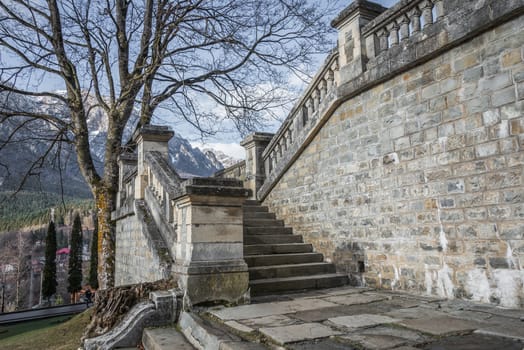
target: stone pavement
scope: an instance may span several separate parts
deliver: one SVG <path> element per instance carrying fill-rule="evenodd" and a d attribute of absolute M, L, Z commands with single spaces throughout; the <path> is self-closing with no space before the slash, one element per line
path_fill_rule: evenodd
<path fill-rule="evenodd" d="M 304 349 L 368 349 L 378 350 L 385 349 L 408 350 L 422 349 L 431 350 L 499 350 L 524 350 L 524 310 L 506 309 L 459 300 L 447 300 L 395 292 L 379 291 L 368 289 L 344 287 L 333 289 L 275 296 L 261 297 L 253 300 L 252 304 L 226 308 L 216 308 L 208 310 L 208 317 L 223 324 L 232 332 L 249 341 L 259 341 L 271 348 Z"/>

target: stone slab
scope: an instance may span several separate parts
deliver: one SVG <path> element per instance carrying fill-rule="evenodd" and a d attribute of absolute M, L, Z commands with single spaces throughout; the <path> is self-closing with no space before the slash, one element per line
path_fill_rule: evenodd
<path fill-rule="evenodd" d="M 384 314 L 395 318 L 404 319 L 417 319 L 424 318 L 443 317 L 448 316 L 443 312 L 439 311 L 435 309 L 424 307 L 412 307 L 414 308 L 409 308 L 395 309 Z"/>
<path fill-rule="evenodd" d="M 254 329 L 244 325 L 236 321 L 231 320 L 231 321 L 224 322 L 226 323 L 224 324 L 240 332 L 245 333 L 250 333 L 254 331 Z"/>
<path fill-rule="evenodd" d="M 417 301 L 406 299 L 398 299 L 396 298 L 391 300 L 387 300 L 365 304 L 347 305 L 336 307 L 312 310 L 302 312 L 298 312 L 292 316 L 305 322 L 314 322 L 323 321 L 333 317 L 363 314 L 380 314 L 401 308 L 411 308 L 420 305 Z"/>
<path fill-rule="evenodd" d="M 354 343 L 358 343 L 364 348 L 372 350 L 377 350 L 388 349 L 399 346 L 408 344 L 412 344 L 412 345 L 426 341 L 428 338 L 412 330 L 395 327 L 381 326 L 371 328 L 357 331 L 349 335 L 340 337 L 346 339 Z"/>
<path fill-rule="evenodd" d="M 401 321 L 387 316 L 371 314 L 359 314 L 361 315 L 346 316 L 342 316 L 328 319 L 328 322 L 336 326 L 348 328 L 357 328 L 373 326 L 381 324 L 392 323 Z"/>
<path fill-rule="evenodd" d="M 321 299 L 310 299 L 302 298 L 294 300 L 272 303 L 266 303 L 245 305 L 217 310 L 210 312 L 215 316 L 223 320 L 235 320 L 248 319 L 273 315 L 281 315 L 291 313 L 328 307 L 333 307 L 338 305 Z"/>
<path fill-rule="evenodd" d="M 305 323 L 307 324 L 293 325 L 280 327 L 262 328 L 259 331 L 266 336 L 270 338 L 280 345 L 284 345 L 290 343 L 314 339 L 324 338 L 340 334 L 342 333 L 327 326 L 317 323 Z"/>
<path fill-rule="evenodd" d="M 348 295 L 342 295 L 325 298 L 327 301 L 343 305 L 347 305 L 366 304 L 378 301 L 382 301 L 388 299 L 382 296 L 376 295 L 354 294 Z"/>
<path fill-rule="evenodd" d="M 466 335 L 447 337 L 428 344 L 421 348 L 425 350 L 459 349 L 462 350 L 522 350 L 523 346 L 522 342 L 510 339 L 494 337 L 478 334 L 473 334 L 469 335 Z"/>
<path fill-rule="evenodd" d="M 272 315 L 258 318 L 241 320 L 241 323 L 249 327 L 256 328 L 256 329 L 264 327 L 278 327 L 290 325 L 299 323 L 303 323 L 298 320 L 282 315 Z"/>
<path fill-rule="evenodd" d="M 290 344 L 286 346 L 288 349 L 295 350 L 361 350 L 348 344 L 339 342 L 336 339 L 326 338 L 322 339 L 312 341 L 302 342 Z"/>
<path fill-rule="evenodd" d="M 363 293 L 369 291 L 373 290 L 372 289 L 363 287 L 345 287 L 341 288 L 337 288 L 325 290 L 320 291 L 322 294 L 330 296 L 346 295 L 351 294 L 356 294 Z"/>
<path fill-rule="evenodd" d="M 498 336 L 516 339 L 524 341 L 524 322 L 513 318 L 496 317 L 492 317 L 485 322 L 476 332 L 477 333 L 489 335 Z M 524 344 L 523 347 L 524 350 Z"/>
<path fill-rule="evenodd" d="M 257 343 L 243 342 L 237 341 L 233 341 L 231 342 L 222 342 L 219 347 L 219 350 L 267 350 L 267 347 L 266 347 L 261 344 Z M 173 349 L 177 350 L 179 349 L 175 348 Z"/>
<path fill-rule="evenodd" d="M 426 318 L 406 320 L 399 323 L 401 325 L 405 327 L 426 333 L 433 335 L 440 336 L 456 333 L 472 331 L 478 329 L 481 325 L 480 323 L 473 321 L 444 316 L 445 317 Z"/>

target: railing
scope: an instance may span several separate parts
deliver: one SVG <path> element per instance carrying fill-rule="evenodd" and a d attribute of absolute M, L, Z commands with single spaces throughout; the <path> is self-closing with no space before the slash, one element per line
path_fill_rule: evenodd
<path fill-rule="evenodd" d="M 318 128 L 325 112 L 340 102 L 339 97 L 347 97 L 347 90 L 358 91 L 366 85 L 370 86 L 395 70 L 407 67 L 409 62 L 419 59 L 419 47 L 413 57 L 403 57 L 404 54 L 413 56 L 414 50 L 401 50 L 406 46 L 414 47 L 430 35 L 434 24 L 442 25 L 445 14 L 444 0 L 403 0 L 367 23 L 359 32 L 362 49 L 362 57 L 350 58 L 356 62 L 361 62 L 361 70 L 347 71 L 339 72 L 339 51 L 347 48 L 339 47 L 328 56 L 323 66 L 264 151 L 262 155 L 266 180 L 262 187 L 261 198 L 265 196 L 272 186 L 310 137 Z M 421 56 L 430 56 L 431 52 L 420 50 Z M 347 83 L 348 87 L 337 90 L 341 85 Z M 391 51 L 396 47 L 402 46 L 399 50 Z M 356 67 L 349 64 L 353 62 L 347 62 L 348 67 Z"/>
<path fill-rule="evenodd" d="M 400 2 L 380 15 L 364 27 L 362 32 L 366 45 L 366 55 L 368 59 L 372 59 L 378 56 L 421 32 L 422 29 L 430 26 L 443 18 L 445 14 L 444 9 L 443 0 L 405 0 Z"/>
<path fill-rule="evenodd" d="M 150 151 L 145 154 L 145 163 L 144 161 L 147 185 L 147 189 L 151 192 L 156 202 L 155 204 L 159 207 L 167 223 L 173 227 L 176 227 L 176 219 L 174 216 L 174 209 L 172 199 L 180 195 L 182 191 L 181 184 L 183 180 L 170 166 L 164 155 L 160 152 L 156 151 Z"/>
<path fill-rule="evenodd" d="M 241 161 L 227 168 L 217 171 L 214 175 L 214 177 L 221 178 L 231 178 L 241 180 L 245 180 L 246 174 L 246 163 L 245 161 Z"/>
<path fill-rule="evenodd" d="M 310 84 L 302 98 L 296 103 L 291 112 L 277 132 L 265 150 L 262 156 L 265 166 L 266 178 L 270 175 L 276 167 L 278 162 L 288 150 L 294 145 L 303 141 L 304 136 L 313 128 L 321 113 L 330 103 L 336 99 L 336 88 L 338 84 L 338 51 L 333 51 L 326 60 L 322 68 Z"/>

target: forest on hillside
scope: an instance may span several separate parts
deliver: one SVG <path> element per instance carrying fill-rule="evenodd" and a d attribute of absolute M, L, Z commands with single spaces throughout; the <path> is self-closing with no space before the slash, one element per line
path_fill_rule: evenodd
<path fill-rule="evenodd" d="M 17 193 L 13 197 L 13 192 L 0 192 L 0 232 L 6 232 L 32 226 L 39 226 L 47 224 L 51 218 L 51 210 L 54 208 L 55 221 L 59 224 L 69 223 L 73 220 L 69 217 L 73 210 L 78 210 L 83 217 L 95 207 L 92 199 L 84 199 L 67 196 L 62 196 L 56 193 L 40 192 L 30 192 L 22 191 Z"/>

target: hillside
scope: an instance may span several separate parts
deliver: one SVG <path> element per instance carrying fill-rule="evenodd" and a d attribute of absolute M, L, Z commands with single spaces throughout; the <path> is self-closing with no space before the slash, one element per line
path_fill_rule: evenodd
<path fill-rule="evenodd" d="M 66 196 L 62 198 L 59 194 L 47 192 L 38 192 L 22 191 L 13 196 L 13 192 L 0 192 L 0 232 L 11 231 L 26 227 L 46 225 L 50 221 L 51 209 L 55 207 L 55 217 L 58 219 L 63 217 L 72 210 L 86 211 L 92 209 L 94 205 L 92 199 L 78 197 Z"/>

